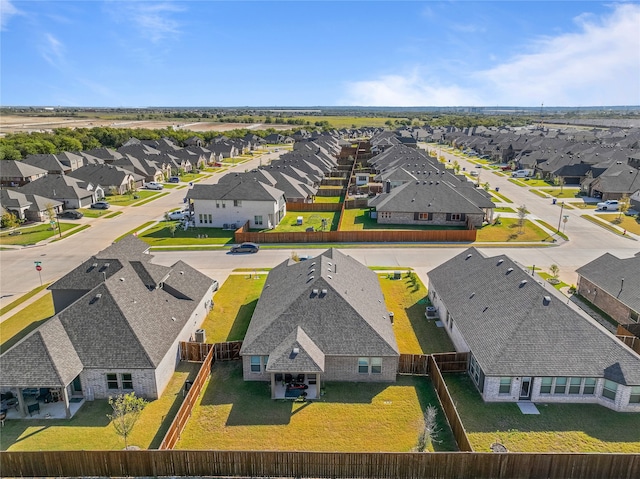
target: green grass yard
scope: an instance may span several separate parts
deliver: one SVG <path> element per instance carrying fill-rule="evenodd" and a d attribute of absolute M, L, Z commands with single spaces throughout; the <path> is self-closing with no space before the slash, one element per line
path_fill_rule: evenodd
<path fill-rule="evenodd" d="M 25 245 L 34 244 L 45 240 L 57 235 L 59 235 L 57 225 L 55 229 L 51 229 L 50 223 L 44 223 L 34 226 L 22 228 L 11 231 L 7 231 L 0 234 L 0 245 Z M 64 236 L 65 232 L 77 227 L 79 224 L 60 222 L 60 228 Z M 11 234 L 19 231 L 21 234 Z"/>
<path fill-rule="evenodd" d="M 632 216 L 620 215 L 618 212 L 613 214 L 599 214 L 597 217 L 602 220 L 606 221 L 613 225 L 617 226 L 620 228 L 625 229 L 629 232 L 640 235 L 640 221 Z"/>
<path fill-rule="evenodd" d="M 327 226 L 325 231 L 334 231 L 337 229 L 340 212 L 294 212 L 288 212 L 279 224 L 273 230 L 266 230 L 266 232 L 305 232 L 307 228 L 312 227 L 317 231 L 321 231 L 323 218 L 327 220 Z M 303 220 L 301 225 L 297 225 L 297 218 L 302 216 Z"/>
<path fill-rule="evenodd" d="M 455 443 L 428 378 L 420 377 L 400 376 L 394 384 L 343 383 L 331 382 L 321 384 L 325 394 L 318 400 L 303 402 L 270 399 L 269 385 L 264 382 L 243 382 L 240 361 L 215 363 L 211 376 L 175 449 L 266 450 L 297 451 L 387 451 L 408 452 L 416 446 L 418 435 L 423 424 L 422 414 L 428 405 L 437 406 L 441 443 L 435 443 L 435 451 L 455 450 Z"/>
<path fill-rule="evenodd" d="M 561 189 L 562 188 L 544 188 L 540 190 L 542 192 L 550 196 L 557 198 L 565 199 L 572 198 L 580 198 L 580 189 L 578 188 L 565 187 Z"/>
<path fill-rule="evenodd" d="M 344 196 L 317 196 L 314 201 L 314 203 L 331 203 L 335 204 L 344 202 Z"/>
<path fill-rule="evenodd" d="M 444 374 L 445 380 L 453 398 L 473 448 L 479 452 L 489 452 L 489 446 L 497 440 L 505 445 L 510 452 L 586 452 L 609 453 L 637 453 L 640 449 L 640 414 L 616 412 L 601 406 L 592 404 L 536 404 L 541 415 L 523 415 L 515 403 L 485 403 L 468 376 L 464 374 Z"/>
<path fill-rule="evenodd" d="M 42 324 L 54 314 L 53 302 L 51 293 L 47 293 L 46 295 L 30 304 L 7 319 L 0 323 L 0 354 L 4 352 L 14 345 L 22 338 Z M 26 297 L 32 293 L 27 293 Z"/>
<path fill-rule="evenodd" d="M 532 222 L 525 219 L 524 226 L 524 234 L 518 234 L 518 218 L 500 218 L 501 225 L 486 225 L 477 231 L 476 242 L 532 242 L 541 241 L 548 237 L 546 233 Z"/>
<path fill-rule="evenodd" d="M 224 230 L 220 228 L 202 228 L 198 227 L 185 230 L 179 226 L 181 222 L 175 221 L 160 221 L 156 225 L 151 227 L 140 233 L 138 237 L 153 247 L 181 245 L 222 245 L 229 244 L 234 242 L 234 232 L 231 230 Z M 173 236 L 169 230 L 169 224 L 176 224 L 177 228 Z"/>
<path fill-rule="evenodd" d="M 371 218 L 369 212 L 369 208 L 357 208 L 353 209 L 344 209 L 341 225 L 341 231 L 358 231 L 374 229 L 383 230 L 432 230 L 455 229 L 464 229 L 464 228 L 453 226 L 449 227 L 445 226 L 409 225 L 396 225 L 378 224 L 376 220 Z"/>
<path fill-rule="evenodd" d="M 123 206 L 128 206 L 132 204 L 152 198 L 158 195 L 160 193 L 156 190 L 149 190 L 141 189 L 132 194 L 118 195 L 107 195 L 105 200 L 112 205 Z"/>

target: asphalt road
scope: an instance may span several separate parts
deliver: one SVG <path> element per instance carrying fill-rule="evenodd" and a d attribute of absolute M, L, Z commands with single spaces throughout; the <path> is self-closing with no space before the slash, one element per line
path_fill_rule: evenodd
<path fill-rule="evenodd" d="M 187 189 L 166 189 L 170 194 L 142 206 L 122 208 L 123 214 L 110 219 L 86 219 L 92 227 L 68 238 L 42 246 L 0 251 L 0 308 L 39 285 L 40 279 L 33 262 L 42 261 L 42 282 L 50 282 L 56 280 L 97 252 L 107 247 L 114 239 L 148 221 L 161 219 L 166 211 L 182 206 Z M 560 267 L 560 279 L 569 284 L 576 284 L 576 269 L 606 252 L 622 258 L 630 257 L 640 251 L 640 242 L 613 234 L 581 218 L 585 210 L 565 210 L 561 213 L 570 216 L 564 227 L 570 241 L 547 247 L 509 247 L 500 245 L 478 248 L 487 256 L 506 254 L 524 266 L 537 266 L 547 270 L 552 263 Z M 293 249 L 263 249 L 258 254 L 232 255 L 222 251 L 183 251 L 154 253 L 156 264 L 171 265 L 180 258 L 221 283 L 234 268 L 246 267 L 253 268 L 272 267 L 290 257 Z M 432 245 L 421 247 L 408 247 L 399 244 L 396 248 L 362 247 L 346 248 L 345 252 L 365 264 L 372 266 L 400 266 L 413 267 L 422 279 L 426 280 L 426 272 L 457 254 L 469 246 Z M 481 183 L 488 181 L 493 189 L 499 185 L 501 193 L 514 200 L 514 207 L 525 204 L 531 215 L 544 220 L 555 228 L 561 218 L 559 206 L 509 182 L 508 178 L 495 175 L 488 170 L 478 169 Z M 230 168 L 227 172 L 240 171 L 257 167 L 260 163 L 265 164 L 280 153 L 270 154 Z M 473 164 L 443 152 L 449 159 L 457 159 L 467 170 L 474 169 Z M 317 255 L 322 249 L 296 249 L 297 254 Z M 215 183 L 220 176 L 215 175 L 201 183 Z"/>

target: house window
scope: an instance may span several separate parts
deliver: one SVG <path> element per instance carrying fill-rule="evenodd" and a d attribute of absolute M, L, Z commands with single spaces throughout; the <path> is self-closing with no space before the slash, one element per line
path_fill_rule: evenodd
<path fill-rule="evenodd" d="M 267 365 L 269 358 L 269 356 L 262 356 L 262 371 L 265 372 L 266 372 Z"/>
<path fill-rule="evenodd" d="M 382 370 L 382 358 L 377 358 L 373 357 L 375 358 L 371 358 L 371 373 L 374 374 L 381 374 Z"/>
<path fill-rule="evenodd" d="M 631 389 L 631 393 L 629 401 L 630 405 L 632 403 L 640 403 L 640 386 L 633 386 Z"/>
<path fill-rule="evenodd" d="M 220 208 L 220 203 L 218 202 L 216 202 L 216 208 Z"/>
<path fill-rule="evenodd" d="M 117 374 L 113 373 L 108 373 L 106 374 L 107 382 L 107 388 L 110 389 L 119 389 L 118 385 Z"/>
<path fill-rule="evenodd" d="M 460 214 L 456 214 L 452 213 L 447 216 L 449 217 L 448 220 L 451 221 L 461 221 L 462 219 L 462 215 Z"/>
<path fill-rule="evenodd" d="M 260 373 L 261 371 L 261 357 L 259 356 L 251 356 L 250 361 L 250 371 L 253 373 Z"/>
<path fill-rule="evenodd" d="M 226 204 L 223 200 L 222 205 L 223 210 L 225 207 L 226 209 Z"/>
<path fill-rule="evenodd" d="M 632 321 L 637 323 L 639 321 L 639 317 L 640 315 L 638 312 L 631 310 L 630 309 L 629 319 Z"/>
<path fill-rule="evenodd" d="M 208 221 L 211 225 L 212 221 L 212 216 L 210 213 L 208 216 Z"/>
<path fill-rule="evenodd" d="M 566 377 L 559 377 L 555 379 L 554 395 L 555 394 L 565 394 L 566 391 L 567 379 Z"/>
<path fill-rule="evenodd" d="M 358 358 L 358 372 L 361 374 L 368 374 L 369 372 L 369 359 L 365 357 L 362 357 Z"/>
<path fill-rule="evenodd" d="M 391 217 L 391 213 L 389 212 L 378 212 L 379 217 L 383 219 L 390 219 Z"/>
<path fill-rule="evenodd" d="M 593 395 L 595 391 L 596 382 L 596 378 L 585 378 L 583 391 L 583 395 Z"/>
<path fill-rule="evenodd" d="M 122 389 L 127 390 L 133 390 L 133 386 L 132 375 L 131 373 L 122 373 L 121 375 L 121 379 Z"/>
<path fill-rule="evenodd" d="M 263 225 L 263 218 L 261 215 L 257 215 L 255 216 L 254 217 L 254 221 L 255 225 Z"/>
<path fill-rule="evenodd" d="M 617 392 L 618 384 L 614 382 L 609 380 L 605 380 L 602 395 L 607 398 L 613 400 L 615 400 Z"/>
<path fill-rule="evenodd" d="M 431 213 L 419 213 L 418 215 L 418 219 L 424 221 L 432 221 L 433 219 L 433 214 Z"/>
<path fill-rule="evenodd" d="M 205 222 L 203 220 L 203 214 L 199 214 L 199 223 L 203 224 L 201 223 Z"/>
<path fill-rule="evenodd" d="M 553 378 L 549 377 L 543 377 L 542 380 L 540 389 L 540 393 L 543 394 L 550 394 L 552 388 Z"/>
<path fill-rule="evenodd" d="M 511 390 L 512 377 L 501 377 L 500 379 L 499 394 L 510 394 Z"/>
<path fill-rule="evenodd" d="M 480 368 L 474 356 L 471 356 L 470 360 L 469 371 L 471 377 L 474 382 L 478 385 L 480 384 Z"/>
<path fill-rule="evenodd" d="M 242 205 L 242 201 L 240 200 L 234 200 L 234 207 L 241 207 Z"/>
<path fill-rule="evenodd" d="M 580 378 L 570 378 L 569 387 L 569 394 L 580 394 L 582 379 Z"/>

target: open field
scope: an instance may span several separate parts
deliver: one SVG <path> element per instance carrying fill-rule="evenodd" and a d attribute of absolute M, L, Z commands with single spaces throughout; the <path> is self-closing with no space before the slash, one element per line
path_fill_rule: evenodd
<path fill-rule="evenodd" d="M 215 363 L 212 374 L 175 449 L 269 450 L 326 451 L 410 451 L 416 446 L 418 435 L 423 424 L 422 413 L 429 404 L 438 408 L 438 427 L 443 429 L 438 438 L 443 442 L 434 444 L 436 451 L 455 450 L 455 444 L 434 391 L 428 378 L 400 376 L 396 383 L 323 383 L 325 393 L 320 400 L 302 402 L 270 399 L 269 385 L 264 382 L 244 382 L 242 378 L 242 365 L 240 361 Z"/>

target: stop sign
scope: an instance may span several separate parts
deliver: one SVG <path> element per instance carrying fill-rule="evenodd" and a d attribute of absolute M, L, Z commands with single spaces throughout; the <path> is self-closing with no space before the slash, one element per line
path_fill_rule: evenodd
<path fill-rule="evenodd" d="M 36 269 L 37 271 L 41 271 L 42 269 L 43 268 L 39 265 L 36 265 Z"/>

